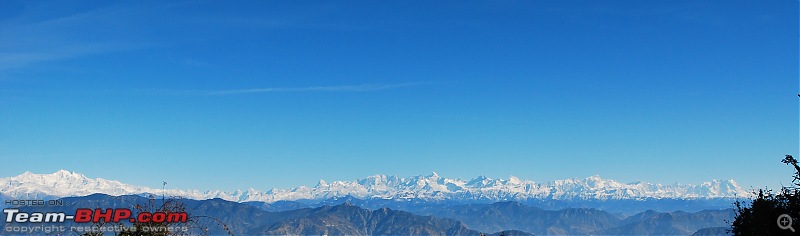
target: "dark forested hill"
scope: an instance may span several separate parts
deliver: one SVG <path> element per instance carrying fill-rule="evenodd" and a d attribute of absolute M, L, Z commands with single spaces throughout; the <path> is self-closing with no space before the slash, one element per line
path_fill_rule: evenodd
<path fill-rule="evenodd" d="M 624 218 L 620 214 L 589 208 L 570 208 L 555 210 L 548 210 L 515 202 L 501 202 L 490 204 L 474 204 L 458 205 L 454 204 L 428 205 L 414 208 L 416 212 L 401 211 L 383 207 L 372 210 L 363 208 L 346 201 L 311 208 L 298 202 L 282 202 L 270 204 L 253 202 L 239 203 L 220 199 L 198 200 L 179 199 L 192 219 L 192 230 L 217 235 L 232 233 L 238 235 L 288 234 L 303 235 L 319 234 L 338 235 L 460 235 L 499 234 L 502 230 L 504 235 L 525 235 L 529 233 L 548 235 L 630 235 L 659 234 L 688 235 L 695 233 L 703 235 L 724 233 L 734 215 L 733 210 L 706 210 L 692 213 L 681 211 L 668 212 L 646 211 Z M 96 194 L 88 196 L 63 198 L 64 206 L 31 206 L 19 208 L 21 212 L 63 212 L 73 215 L 77 208 L 130 208 L 137 204 L 161 204 L 161 199 L 156 197 L 150 198 L 139 196 L 114 196 Z M 0 222 L 0 226 L 31 226 L 31 223 L 10 223 Z M 74 225 L 88 225 L 69 222 L 52 224 L 67 226 Z"/>

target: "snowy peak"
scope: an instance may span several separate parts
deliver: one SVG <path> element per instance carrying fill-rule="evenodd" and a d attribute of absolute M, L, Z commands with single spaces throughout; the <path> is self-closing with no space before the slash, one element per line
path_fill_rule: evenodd
<path fill-rule="evenodd" d="M 401 199 L 418 199 L 432 201 L 499 201 L 539 199 L 581 200 L 592 199 L 604 200 L 613 199 L 701 199 L 746 197 L 751 194 L 732 180 L 713 180 L 697 185 L 679 184 L 667 185 L 639 182 L 623 183 L 608 179 L 603 179 L 596 175 L 581 179 L 558 180 L 540 183 L 512 176 L 507 179 L 493 179 L 482 175 L 468 181 L 441 177 L 435 172 L 425 176 L 416 176 L 401 178 L 396 176 L 376 175 L 352 181 L 336 181 L 328 182 L 321 180 L 313 187 L 302 186 L 290 189 L 273 189 L 266 191 L 251 189 L 231 192 L 219 191 L 206 191 L 169 189 L 165 190 L 129 185 L 110 180 L 88 178 L 81 174 L 64 170 L 60 170 L 51 174 L 35 174 L 28 171 L 16 177 L 0 178 L 0 193 L 7 196 L 18 197 L 54 197 L 81 196 L 97 193 L 116 195 L 139 194 L 163 194 L 198 199 L 220 198 L 240 202 L 252 201 L 273 202 L 283 200 L 320 200 L 350 196 L 360 198 Z"/>
<path fill-rule="evenodd" d="M 60 170 L 51 174 L 35 174 L 31 172 L 27 171 L 20 175 L 16 177 L 18 179 L 37 182 L 40 183 L 51 183 L 57 181 L 62 181 L 66 180 L 71 181 L 83 181 L 88 179 L 84 175 L 69 171 L 65 170 Z"/>
<path fill-rule="evenodd" d="M 428 178 L 433 179 L 438 179 L 439 177 L 439 176 L 436 172 L 432 172 L 431 174 L 427 176 Z"/>
<path fill-rule="evenodd" d="M 51 174 L 35 174 L 30 172 L 26 172 L 16 177 L 0 178 L 0 193 L 12 196 L 54 196 L 58 197 L 69 196 L 78 196 L 87 195 L 95 193 L 104 193 L 116 195 L 127 194 L 133 192 L 144 192 L 144 188 L 126 185 L 119 182 L 101 179 L 91 179 L 81 174 L 64 170 L 60 170 Z"/>

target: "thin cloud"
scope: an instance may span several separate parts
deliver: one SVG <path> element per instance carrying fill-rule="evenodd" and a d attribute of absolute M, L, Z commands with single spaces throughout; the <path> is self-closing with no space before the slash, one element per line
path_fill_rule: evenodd
<path fill-rule="evenodd" d="M 154 11 L 171 7 L 170 5 L 143 6 L 137 5 L 118 5 L 74 12 L 68 15 L 59 17 L 51 17 L 41 14 L 37 11 L 33 14 L 26 11 L 16 16 L 0 19 L 0 73 L 4 70 L 32 67 L 44 62 L 67 60 L 89 56 L 106 54 L 151 47 L 156 43 L 149 43 L 133 33 L 138 31 L 130 28 L 128 22 L 141 19 L 143 14 L 149 14 Z M 36 9 L 49 9 L 55 6 L 42 5 L 36 2 L 26 2 L 25 8 Z M 91 34 L 85 34 L 87 26 L 91 27 Z"/>
<path fill-rule="evenodd" d="M 33 51 L 21 52 L 10 52 L 0 53 L 0 70 L 20 68 L 43 62 L 70 59 L 85 56 L 103 54 L 123 51 L 141 47 L 136 45 L 120 43 L 94 43 L 96 44 L 73 45 L 56 48 L 52 48 L 48 50 L 42 50 L 38 52 Z"/>
<path fill-rule="evenodd" d="M 211 91 L 206 94 L 209 95 L 233 95 L 238 94 L 261 93 L 290 92 L 365 92 L 400 88 L 418 85 L 418 83 L 406 83 L 402 84 L 371 84 L 351 85 L 329 86 L 304 87 L 288 88 L 257 88 L 251 89 L 229 90 Z"/>
<path fill-rule="evenodd" d="M 166 90 L 156 89 L 147 91 L 183 95 L 194 95 L 217 96 L 266 93 L 302 93 L 325 92 L 367 92 L 402 88 L 422 85 L 427 83 L 400 83 L 396 84 L 371 84 L 349 85 L 324 86 L 302 87 L 280 87 L 258 88 L 223 90 Z"/>

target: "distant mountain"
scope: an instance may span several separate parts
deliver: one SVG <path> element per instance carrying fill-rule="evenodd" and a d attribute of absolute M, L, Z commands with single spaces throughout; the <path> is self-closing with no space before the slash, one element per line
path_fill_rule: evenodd
<path fill-rule="evenodd" d="M 272 212 L 276 212 L 292 210 L 306 208 L 310 208 L 314 206 L 306 204 L 300 202 L 292 201 L 279 201 L 271 203 L 253 201 L 251 202 L 243 202 L 243 204 L 254 206 L 266 211 Z M 321 204 L 317 206 L 329 205 L 331 204 Z"/>
<path fill-rule="evenodd" d="M 343 204 L 331 207 L 327 206 L 315 209 L 306 216 L 280 222 L 271 226 L 261 233 L 267 235 L 478 235 L 479 232 L 469 229 L 459 222 L 454 220 L 437 218 L 428 216 L 419 216 L 407 212 L 391 210 L 387 208 L 383 208 L 372 211 L 357 207 L 351 204 Z"/>
<path fill-rule="evenodd" d="M 732 228 L 728 226 L 725 227 L 713 227 L 700 229 L 693 234 L 691 235 L 694 236 L 723 236 L 732 235 L 732 233 L 728 231 Z"/>
<path fill-rule="evenodd" d="M 257 207 L 216 198 L 205 200 L 181 199 L 190 215 L 193 231 L 204 230 L 204 233 L 212 235 L 226 235 L 227 232 L 220 222 L 224 223 L 229 230 L 236 235 L 253 235 L 253 229 L 305 214 L 303 211 L 271 212 L 264 211 Z M 113 196 L 102 194 L 93 194 L 86 196 L 61 198 L 64 205 L 58 206 L 33 206 L 19 207 L 21 212 L 61 212 L 70 213 L 74 212 L 79 208 L 131 208 L 136 205 L 146 206 L 151 205 L 159 206 L 163 203 L 161 198 L 150 199 L 146 197 L 133 195 Z M 72 222 L 67 222 L 63 226 L 85 226 L 88 224 L 79 224 Z M 0 227 L 7 223 L 0 221 Z M 65 234 L 74 234 L 69 232 Z"/>
<path fill-rule="evenodd" d="M 539 235 L 634 235 L 688 235 L 696 232 L 713 234 L 719 232 L 705 228 L 720 227 L 728 227 L 735 216 L 733 209 L 717 210 L 705 210 L 692 213 L 680 211 L 665 213 L 653 211 L 645 211 L 626 218 L 601 210 L 581 208 L 571 208 L 556 210 L 546 210 L 514 202 L 500 202 L 491 204 L 479 204 L 457 205 L 435 208 L 427 212 L 415 212 L 442 218 L 449 218 L 461 221 L 469 228 L 485 232 L 515 229 Z M 706 230 L 698 232 L 701 228 Z"/>
<path fill-rule="evenodd" d="M 607 235 L 688 235 L 696 233 L 703 234 L 715 234 L 719 233 L 720 228 L 728 228 L 735 215 L 734 209 L 727 209 L 725 210 L 707 210 L 694 213 L 679 211 L 668 213 L 663 213 L 651 211 L 644 212 L 627 218 L 621 226 L 597 231 L 592 234 Z"/>
<path fill-rule="evenodd" d="M 487 236 L 531 236 L 535 235 L 527 232 L 516 230 L 504 230 L 506 231 L 502 231 L 490 234 L 484 234 Z"/>
<path fill-rule="evenodd" d="M 572 208 L 553 211 L 524 205 L 516 202 L 500 202 L 491 204 L 477 204 L 449 206 L 434 210 L 428 214 L 443 218 L 449 218 L 461 221 L 469 228 L 485 232 L 494 232 L 504 230 L 519 230 L 535 234 L 552 235 L 574 235 L 585 234 L 600 230 L 618 226 L 621 220 L 613 214 L 603 211 L 592 209 Z"/>
<path fill-rule="evenodd" d="M 458 221 L 428 216 L 420 216 L 407 212 L 388 209 L 368 210 L 346 203 L 338 205 L 299 209 L 279 212 L 268 212 L 246 204 L 217 199 L 201 200 L 181 199 L 189 215 L 190 234 L 226 235 L 229 231 L 235 235 L 480 235 L 479 231 L 471 230 Z M 161 199 L 151 199 L 135 195 L 113 196 L 101 194 L 95 194 L 87 196 L 62 198 L 64 205 L 58 206 L 45 206 L 19 207 L 21 212 L 43 211 L 48 212 L 74 212 L 79 208 L 131 208 L 134 204 L 146 205 L 153 201 L 155 205 L 161 205 Z M 24 226 L 43 225 L 39 223 L 7 223 L 0 220 L 0 228 L 11 224 L 15 226 Z M 86 226 L 90 223 L 52 223 L 61 226 Z M 507 235 L 531 235 L 521 231 L 509 231 Z M 79 232 L 60 232 L 66 234 L 76 234 Z"/>
<path fill-rule="evenodd" d="M 559 180 L 541 183 L 512 177 L 508 179 L 493 179 L 482 176 L 471 180 L 452 179 L 441 177 L 434 173 L 427 176 L 417 176 L 402 178 L 395 176 L 377 175 L 353 181 L 335 181 L 330 183 L 321 180 L 315 187 L 302 186 L 290 189 L 273 189 L 264 191 L 253 190 L 228 192 L 167 189 L 164 194 L 172 196 L 181 196 L 193 199 L 207 199 L 218 198 L 238 202 L 260 202 L 273 203 L 281 201 L 293 201 L 306 200 L 319 201 L 350 196 L 362 199 L 381 199 L 397 201 L 423 200 L 428 201 L 479 202 L 518 201 L 522 202 L 540 200 L 554 201 L 575 200 L 600 200 L 695 199 L 727 199 L 737 197 L 747 197 L 751 194 L 732 180 L 719 181 L 715 180 L 697 185 L 685 184 L 664 185 L 639 182 L 623 183 L 594 176 L 584 179 Z M 114 195 L 162 194 L 162 190 L 125 184 L 111 180 L 88 178 L 81 174 L 63 170 L 50 174 L 35 174 L 27 172 L 15 177 L 0 178 L 0 194 L 15 198 L 48 198 L 74 196 L 83 196 L 95 193 Z"/>
<path fill-rule="evenodd" d="M 335 205 L 271 212 L 249 203 L 239 203 L 216 198 L 207 200 L 181 199 L 190 215 L 191 232 L 215 235 L 225 235 L 229 229 L 234 235 L 320 235 L 324 234 L 335 235 L 478 235 L 482 232 L 492 235 L 501 235 L 495 232 L 503 231 L 503 235 L 531 235 L 528 233 L 549 235 L 723 235 L 734 215 L 732 209 L 691 212 L 676 211 L 667 213 L 654 211 L 647 211 L 627 217 L 596 209 L 574 208 L 555 210 L 546 210 L 514 202 L 501 202 L 490 204 L 432 205 L 418 209 L 425 214 L 395 210 L 384 207 L 376 210 L 364 209 L 346 201 Z M 64 205 L 20 207 L 21 212 L 74 212 L 78 208 L 129 208 L 135 205 L 160 204 L 160 199 L 134 195 L 112 196 L 101 194 L 62 198 Z M 31 226 L 30 222 L 15 226 Z M 77 223 L 68 223 L 62 226 L 72 226 Z M 0 221 L 0 228 L 8 225 Z M 292 205 L 296 203 L 284 202 L 283 204 Z"/>

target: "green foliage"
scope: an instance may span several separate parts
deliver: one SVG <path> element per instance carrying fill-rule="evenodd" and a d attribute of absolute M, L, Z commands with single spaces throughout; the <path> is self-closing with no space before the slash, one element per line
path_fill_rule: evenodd
<path fill-rule="evenodd" d="M 755 198 L 749 202 L 739 201 L 735 203 L 737 213 L 732 226 L 731 232 L 735 235 L 800 235 L 800 231 L 793 232 L 787 229 L 781 229 L 778 224 L 779 217 L 783 214 L 787 214 L 792 217 L 793 221 L 791 226 L 796 230 L 800 230 L 800 202 L 800 167 L 797 160 L 790 155 L 787 155 L 782 162 L 795 168 L 795 173 L 793 176 L 793 181 L 794 186 L 786 187 L 782 187 L 781 191 L 777 194 L 769 189 L 760 189 L 754 192 Z"/>

